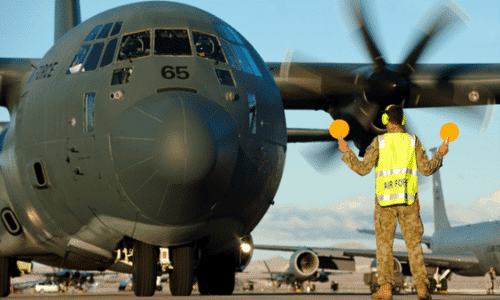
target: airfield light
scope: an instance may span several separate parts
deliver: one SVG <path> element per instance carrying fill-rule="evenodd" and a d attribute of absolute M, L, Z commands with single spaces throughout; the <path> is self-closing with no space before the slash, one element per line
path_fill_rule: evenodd
<path fill-rule="evenodd" d="M 477 102 L 480 98 L 479 92 L 475 90 L 472 90 L 468 95 L 469 100 L 472 102 Z"/>
<path fill-rule="evenodd" d="M 252 251 L 252 247 L 248 242 L 247 244 L 246 242 L 241 244 L 241 248 L 242 252 L 246 254 L 250 253 L 251 249 Z"/>

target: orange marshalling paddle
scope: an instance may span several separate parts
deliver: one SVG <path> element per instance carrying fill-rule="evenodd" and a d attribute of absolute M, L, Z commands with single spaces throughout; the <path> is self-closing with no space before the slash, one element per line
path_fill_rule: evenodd
<path fill-rule="evenodd" d="M 333 138 L 338 139 L 339 139 L 339 134 L 343 138 L 344 138 L 348 135 L 349 131 L 349 126 L 347 122 L 341 119 L 338 119 L 331 123 L 329 130 L 329 131 Z"/>
<path fill-rule="evenodd" d="M 444 141 L 448 139 L 448 142 L 453 142 L 457 138 L 459 134 L 459 130 L 456 124 L 455 124 L 451 122 L 449 123 L 447 123 L 442 126 L 440 131 L 440 135 L 443 140 Z"/>

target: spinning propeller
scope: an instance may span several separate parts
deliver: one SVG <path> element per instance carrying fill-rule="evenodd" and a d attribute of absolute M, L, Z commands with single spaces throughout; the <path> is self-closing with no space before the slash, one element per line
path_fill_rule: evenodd
<path fill-rule="evenodd" d="M 410 102 L 412 98 L 418 96 L 412 93 L 415 86 L 410 76 L 415 72 L 415 65 L 424 52 L 429 48 L 430 44 L 445 33 L 455 28 L 457 24 L 463 23 L 463 12 L 452 2 L 448 2 L 435 10 L 435 15 L 431 17 L 425 30 L 416 40 L 414 46 L 401 64 L 397 65 L 388 65 L 375 40 L 373 32 L 374 27 L 367 15 L 365 1 L 347 1 L 348 13 L 352 22 L 357 28 L 356 33 L 363 38 L 365 50 L 371 58 L 373 68 L 367 72 L 358 74 L 358 82 L 362 83 L 359 94 L 353 96 L 356 104 L 353 113 L 344 113 L 344 119 L 355 119 L 364 131 L 374 131 L 373 125 L 381 129 L 385 129 L 379 123 L 381 111 L 391 104 L 405 106 L 405 102 Z"/>
<path fill-rule="evenodd" d="M 419 98 L 423 88 L 413 82 L 417 62 L 432 43 L 440 41 L 442 37 L 465 22 L 464 13 L 452 2 L 447 2 L 433 10 L 434 14 L 428 20 L 426 30 L 415 39 L 415 43 L 402 63 L 393 65 L 387 63 L 374 37 L 372 21 L 367 17 L 366 2 L 361 0 L 346 0 L 347 14 L 354 28 L 354 32 L 358 34 L 363 42 L 364 48 L 371 58 L 372 66 L 353 64 L 349 72 L 330 64 L 330 68 L 321 64 L 293 62 L 293 58 L 288 52 L 280 70 L 280 76 L 286 84 L 290 85 L 288 98 L 294 99 L 294 93 L 306 92 L 321 95 L 335 95 L 328 103 L 318 101 L 316 109 L 324 109 L 336 120 L 343 119 L 349 124 L 350 132 L 347 139 L 353 142 L 359 150 L 359 155 L 363 157 L 367 147 L 376 135 L 384 133 L 386 128 L 380 122 L 382 112 L 387 106 L 393 104 L 405 107 L 427 107 L 417 104 L 419 100 L 430 102 L 427 98 L 423 100 Z M 318 171 L 323 173 L 336 165 L 335 161 L 341 155 L 335 140 L 320 144 L 316 143 L 307 150 L 301 151 L 306 160 Z M 458 66 L 449 66 L 434 71 L 437 79 L 428 84 L 433 86 L 429 91 L 434 91 L 436 85 L 445 86 L 457 76 L 468 73 L 468 69 Z M 441 100 L 436 106 L 444 106 L 445 101 Z M 407 126 L 408 132 L 416 132 Z M 476 119 L 482 115 L 474 115 Z M 448 102 L 452 105 L 461 104 Z"/>

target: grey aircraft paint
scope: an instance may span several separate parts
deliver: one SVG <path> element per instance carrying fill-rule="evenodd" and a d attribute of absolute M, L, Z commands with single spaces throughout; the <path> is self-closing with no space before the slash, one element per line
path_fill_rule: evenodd
<path fill-rule="evenodd" d="M 286 128 L 283 106 L 278 89 L 266 65 L 245 38 L 223 21 L 204 11 L 187 5 L 169 2 L 148 2 L 128 5 L 109 10 L 80 23 L 78 1 L 56 1 L 55 44 L 32 71 L 20 75 L 18 92 L 3 100 L 11 113 L 11 122 L 3 132 L 0 159 L 1 209 L 7 210 L 6 219 L 13 220 L 10 232 L 2 226 L 0 239 L 10 245 L 2 249 L 2 255 L 41 262 L 53 266 L 81 269 L 122 268 L 115 264 L 116 252 L 129 239 L 162 248 L 196 244 L 196 251 L 206 256 L 229 252 L 238 258 L 240 239 L 249 235 L 272 203 L 282 175 L 286 150 Z M 2 60 L 4 68 L 17 62 Z"/>

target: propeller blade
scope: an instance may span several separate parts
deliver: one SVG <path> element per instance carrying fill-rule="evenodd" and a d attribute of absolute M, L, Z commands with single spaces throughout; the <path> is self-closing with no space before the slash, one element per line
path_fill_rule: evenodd
<path fill-rule="evenodd" d="M 289 128 L 287 129 L 288 143 L 303 142 L 308 142 L 329 141 L 334 141 L 328 130 L 312 129 Z"/>
<path fill-rule="evenodd" d="M 460 121 L 467 125 L 468 128 L 474 131 L 481 133 L 486 133 L 489 129 L 493 119 L 495 113 L 495 109 L 496 105 L 477 105 L 475 106 L 448 107 L 444 109 L 434 108 L 421 109 L 419 111 L 429 116 L 429 120 L 430 119 L 438 118 L 442 120 L 452 120 L 460 116 Z"/>
<path fill-rule="evenodd" d="M 362 103 L 357 105 L 357 109 L 353 115 L 358 121 L 362 127 L 366 130 L 372 130 L 374 122 L 379 114 L 381 109 L 382 109 L 378 103 L 368 102 L 363 99 L 356 99 L 356 103 Z"/>
<path fill-rule="evenodd" d="M 341 160 L 342 154 L 338 148 L 338 144 L 335 140 L 331 142 L 318 142 L 313 145 L 298 147 L 300 153 L 308 163 L 312 167 L 318 172 L 325 175 L 330 173 L 341 165 Z"/>
<path fill-rule="evenodd" d="M 449 33 L 452 29 L 456 28 L 458 24 L 465 24 L 467 18 L 465 13 L 454 2 L 450 1 L 438 8 L 437 13 L 434 14 L 434 17 L 427 27 L 421 34 L 412 50 L 403 63 L 398 66 L 397 71 L 402 76 L 407 77 L 413 73 L 414 73 L 414 68 L 416 63 L 426 49 L 428 49 L 431 42 L 443 37 L 445 32 Z"/>
<path fill-rule="evenodd" d="M 369 17 L 367 9 L 366 1 L 362 0 L 352 0 L 347 3 L 347 7 L 351 18 L 351 26 L 355 27 L 355 31 L 361 37 L 373 63 L 375 64 L 377 71 L 381 70 L 387 65 L 376 42 L 373 30 L 374 27 Z"/>

